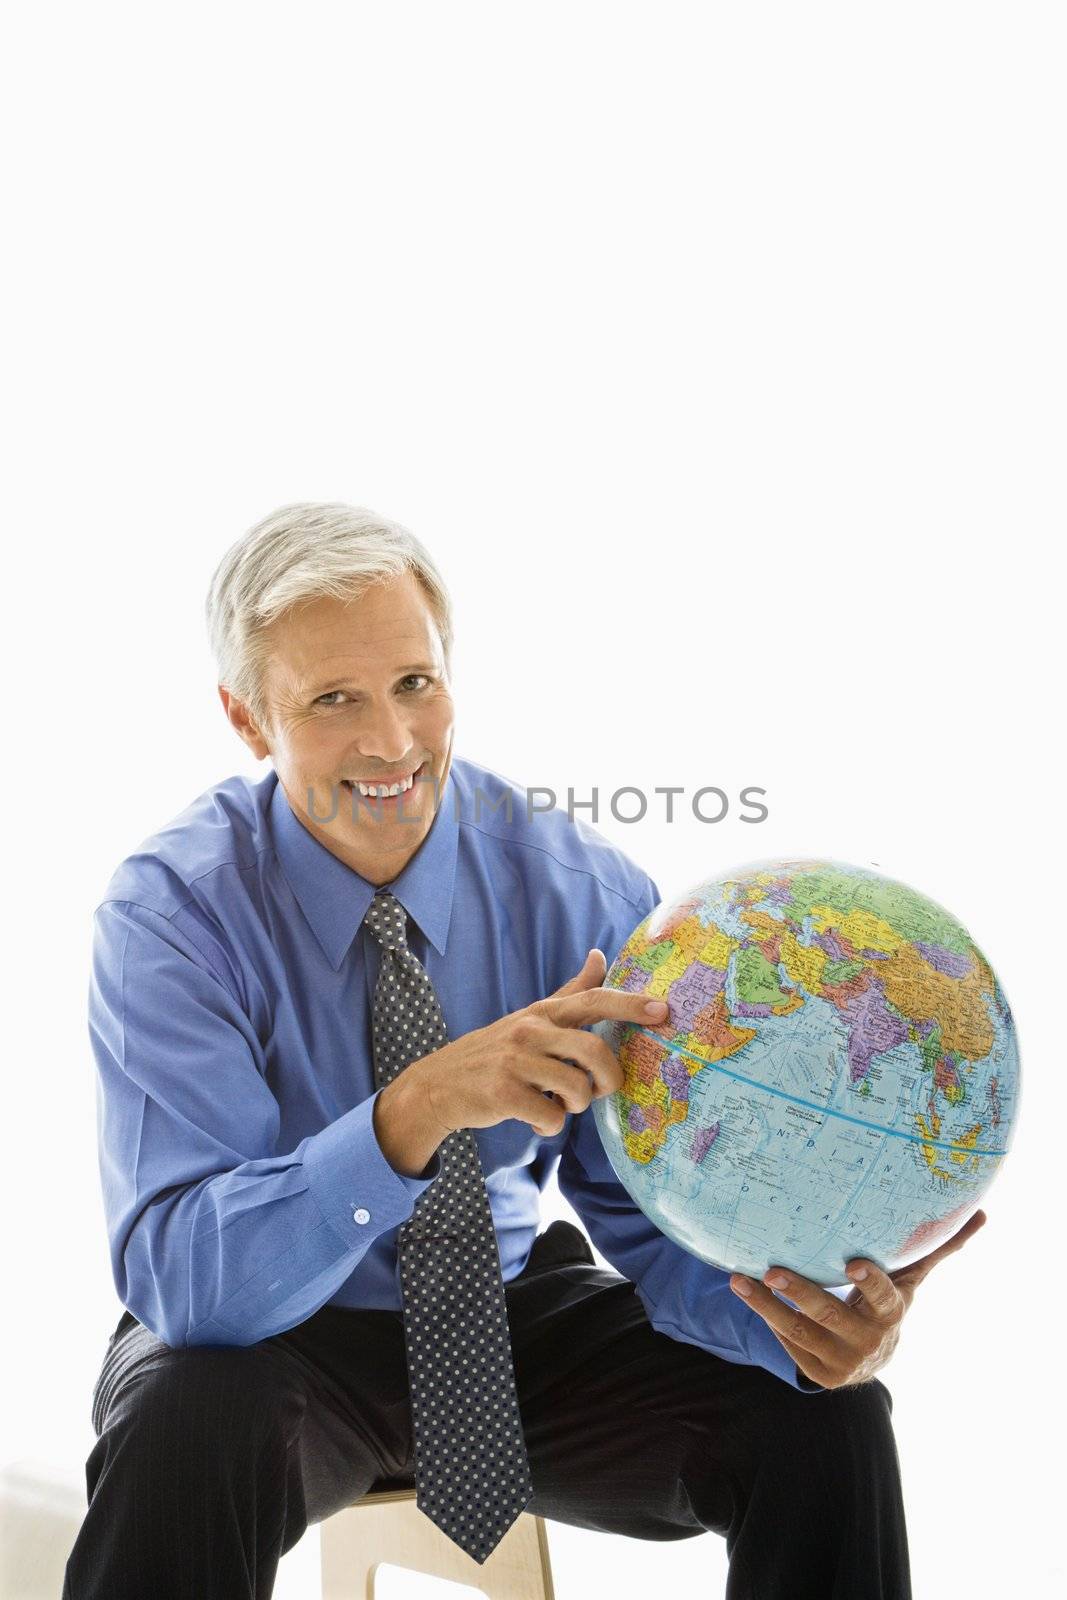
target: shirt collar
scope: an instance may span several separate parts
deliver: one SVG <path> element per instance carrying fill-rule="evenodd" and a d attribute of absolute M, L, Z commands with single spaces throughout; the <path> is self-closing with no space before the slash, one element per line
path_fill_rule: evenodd
<path fill-rule="evenodd" d="M 282 871 L 333 969 L 337 971 L 362 924 L 377 887 L 329 851 L 297 817 L 275 771 L 273 775 L 274 789 L 269 805 L 269 825 Z M 451 767 L 433 823 L 422 843 L 396 879 L 387 886 L 440 955 L 445 953 L 453 899 L 458 839 L 454 777 Z"/>

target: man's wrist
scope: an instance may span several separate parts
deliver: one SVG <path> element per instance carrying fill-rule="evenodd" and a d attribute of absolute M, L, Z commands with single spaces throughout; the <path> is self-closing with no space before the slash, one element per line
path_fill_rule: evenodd
<path fill-rule="evenodd" d="M 379 1092 L 376 1098 L 373 1116 L 374 1132 L 383 1155 L 396 1172 L 406 1176 L 421 1178 L 439 1146 L 452 1130 L 443 1126 L 434 1114 L 421 1077 L 415 1070 L 421 1063 L 411 1064 Z"/>

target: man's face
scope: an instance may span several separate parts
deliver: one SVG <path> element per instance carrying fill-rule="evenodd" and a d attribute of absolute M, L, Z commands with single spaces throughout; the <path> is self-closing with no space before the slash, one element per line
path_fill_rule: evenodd
<path fill-rule="evenodd" d="M 219 688 L 228 717 L 259 759 L 269 754 L 295 815 L 324 846 L 376 886 L 394 880 L 428 833 L 451 766 L 454 712 L 440 638 L 426 596 L 413 573 L 375 584 L 354 600 L 318 599 L 279 618 L 267 632 L 271 649 L 264 691 L 271 714 L 271 728 L 259 729 L 244 705 Z M 346 780 L 389 783 L 416 772 L 415 784 L 392 800 L 364 798 Z"/>

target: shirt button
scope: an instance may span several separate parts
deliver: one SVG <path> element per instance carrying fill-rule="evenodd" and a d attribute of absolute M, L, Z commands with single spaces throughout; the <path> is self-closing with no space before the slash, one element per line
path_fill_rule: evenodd
<path fill-rule="evenodd" d="M 370 1214 L 367 1209 L 360 1207 L 353 1210 L 353 1219 L 355 1223 L 362 1225 L 370 1221 Z"/>

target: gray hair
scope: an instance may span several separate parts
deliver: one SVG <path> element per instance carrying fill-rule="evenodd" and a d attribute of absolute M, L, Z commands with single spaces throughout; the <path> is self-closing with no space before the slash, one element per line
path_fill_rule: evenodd
<path fill-rule="evenodd" d="M 225 554 L 214 572 L 205 604 L 205 617 L 219 685 L 248 706 L 260 728 L 269 729 L 271 720 L 265 692 L 265 668 L 270 650 L 265 631 L 277 617 L 297 606 L 325 595 L 348 601 L 373 584 L 412 571 L 423 588 L 441 637 L 446 676 L 450 676 L 453 635 L 452 602 L 440 574 L 422 543 L 406 528 L 367 509 L 340 503 L 299 502 L 282 507 L 249 529 Z"/>

